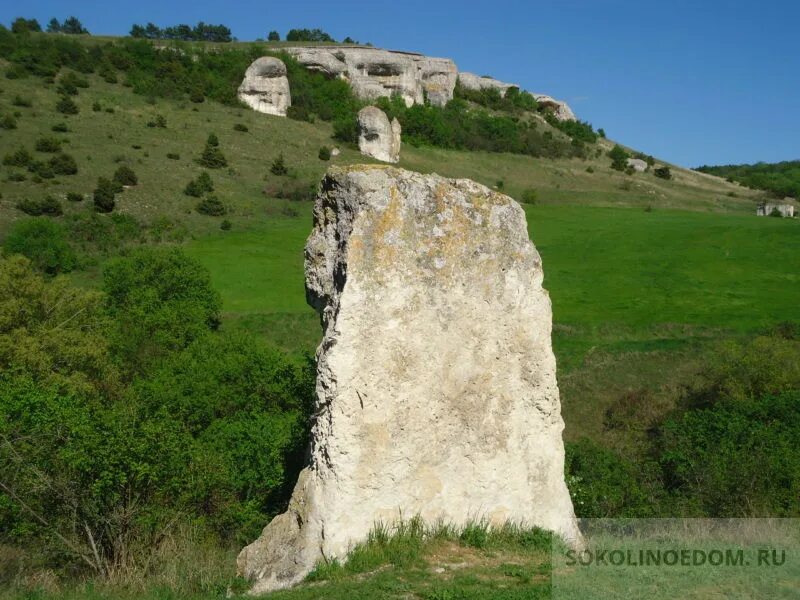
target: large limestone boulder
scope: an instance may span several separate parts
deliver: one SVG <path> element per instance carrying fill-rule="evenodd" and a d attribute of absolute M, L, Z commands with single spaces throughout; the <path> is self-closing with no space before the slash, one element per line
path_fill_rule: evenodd
<path fill-rule="evenodd" d="M 399 157 L 401 141 L 401 127 L 396 118 L 390 122 L 386 114 L 378 108 L 373 106 L 367 106 L 360 110 L 357 118 L 359 130 L 359 150 L 363 154 L 384 162 L 395 163 L 399 161 Z"/>
<path fill-rule="evenodd" d="M 636 172 L 644 172 L 648 170 L 648 165 L 646 161 L 641 159 L 635 158 L 627 158 L 626 161 L 626 165 L 631 168 Z"/>
<path fill-rule="evenodd" d="M 287 110 L 291 103 L 291 95 L 285 64 L 279 59 L 272 57 L 259 57 L 247 69 L 243 80 L 238 89 L 238 96 L 240 100 L 258 112 L 286 117 Z"/>
<path fill-rule="evenodd" d="M 557 120 L 562 121 L 575 120 L 576 118 L 575 114 L 566 102 L 554 99 L 550 96 L 542 94 L 533 94 L 534 97 L 539 104 L 544 106 L 551 111 Z"/>
<path fill-rule="evenodd" d="M 581 542 L 564 477 L 564 451 L 555 359 L 551 347 L 551 303 L 543 287 L 541 258 L 528 237 L 525 214 L 515 200 L 468 180 L 456 180 L 380 166 L 357 166 L 331 170 L 323 181 L 314 208 L 314 227 L 305 249 L 306 292 L 309 303 L 321 314 L 324 336 L 317 352 L 317 400 L 307 467 L 301 473 L 287 512 L 276 517 L 238 557 L 238 573 L 252 580 L 254 594 L 287 587 L 301 580 L 319 560 L 343 559 L 351 546 L 363 540 L 377 522 L 388 524 L 417 515 L 430 523 L 440 519 L 458 525 L 483 517 L 498 525 L 508 520 L 551 529 L 576 545 Z"/>

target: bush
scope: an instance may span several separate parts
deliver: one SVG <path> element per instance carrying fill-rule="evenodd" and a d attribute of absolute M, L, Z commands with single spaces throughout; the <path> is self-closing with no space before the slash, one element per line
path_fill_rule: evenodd
<path fill-rule="evenodd" d="M 320 160 L 326 161 L 330 160 L 331 156 L 331 150 L 330 148 L 326 146 L 322 146 L 319 150 L 318 156 Z"/>
<path fill-rule="evenodd" d="M 538 201 L 538 194 L 536 190 L 532 189 L 527 189 L 522 192 L 521 200 L 523 203 L 530 204 L 536 204 Z"/>
<path fill-rule="evenodd" d="M 50 137 L 52 138 L 40 138 L 36 141 L 35 146 L 36 151 L 47 153 L 52 153 L 59 152 L 61 148 L 60 140 Z"/>
<path fill-rule="evenodd" d="M 223 203 L 214 195 L 209 195 L 200 201 L 197 206 L 196 209 L 199 213 L 211 216 L 221 216 L 226 214 L 227 210 Z"/>
<path fill-rule="evenodd" d="M 199 162 L 202 166 L 213 169 L 226 167 L 228 163 L 225 157 L 218 146 L 207 143 L 203 152 L 199 160 Z"/>
<path fill-rule="evenodd" d="M 152 121 L 147 121 L 147 126 L 151 128 L 167 128 L 167 123 L 166 119 L 162 114 L 157 114 Z"/>
<path fill-rule="evenodd" d="M 202 103 L 206 100 L 203 91 L 200 89 L 194 89 L 190 92 L 189 97 L 190 101 L 194 103 Z"/>
<path fill-rule="evenodd" d="M 100 112 L 103 110 L 101 105 L 98 101 L 94 101 L 92 105 L 92 111 L 95 112 Z"/>
<path fill-rule="evenodd" d="M 68 96 L 62 96 L 55 106 L 56 110 L 61 113 L 68 115 L 75 115 L 79 113 L 79 108 L 72 99 Z"/>
<path fill-rule="evenodd" d="M 77 259 L 74 251 L 68 243 L 64 227 L 59 223 L 46 219 L 33 218 L 21 220 L 14 224 L 9 231 L 4 243 L 3 250 L 6 255 L 19 254 L 26 256 L 31 262 L 35 268 L 50 275 L 72 271 L 77 266 Z"/>
<path fill-rule="evenodd" d="M 52 126 L 51 129 L 54 132 L 65 133 L 69 132 L 69 130 L 68 126 L 64 123 L 59 123 Z"/>
<path fill-rule="evenodd" d="M 24 148 L 20 148 L 12 153 L 4 156 L 3 161 L 3 165 L 9 166 L 24 167 L 28 166 L 33 160 L 33 156 Z"/>
<path fill-rule="evenodd" d="M 22 107 L 26 107 L 30 108 L 33 104 L 31 99 L 23 97 L 19 95 L 15 95 L 12 101 L 12 106 Z"/>
<path fill-rule="evenodd" d="M 237 124 L 234 124 L 233 128 L 235 131 L 244 132 L 248 132 L 249 130 L 247 126 L 243 124 L 239 123 L 235 123 Z"/>
<path fill-rule="evenodd" d="M 713 517 L 755 517 L 796 516 L 800 510 L 800 437 L 800 392 L 794 391 L 775 396 L 765 396 L 734 403 L 720 404 L 708 409 L 693 410 L 667 419 L 661 430 L 661 464 L 667 489 L 675 498 L 676 505 L 688 505 L 686 510 Z"/>
<path fill-rule="evenodd" d="M 190 181 L 184 189 L 184 193 L 189 196 L 200 197 L 205 193 L 214 191 L 213 181 L 210 175 L 204 171 L 195 179 Z"/>
<path fill-rule="evenodd" d="M 64 153 L 59 153 L 48 161 L 49 166 L 56 175 L 73 175 L 78 173 L 78 169 L 76 161 L 71 155 Z"/>
<path fill-rule="evenodd" d="M 10 114 L 4 114 L 0 120 L 0 128 L 8 130 L 17 129 L 17 124 L 16 120 L 14 116 Z"/>
<path fill-rule="evenodd" d="M 119 326 L 113 341 L 115 352 L 122 358 L 127 369 L 142 372 L 143 368 L 156 364 L 160 358 L 173 351 L 181 350 L 210 330 L 219 327 L 221 301 L 218 293 L 212 288 L 208 271 L 200 264 L 175 248 L 144 248 L 132 252 L 129 256 L 110 261 L 104 270 L 103 285 L 107 300 L 107 308 Z"/>
<path fill-rule="evenodd" d="M 48 195 L 44 199 L 36 200 L 26 199 L 22 200 L 17 203 L 17 208 L 23 212 L 32 216 L 59 216 L 64 213 L 60 202 L 52 196 Z"/>
<path fill-rule="evenodd" d="M 275 175 L 279 176 L 283 176 L 288 174 L 288 169 L 285 163 L 283 154 L 281 152 L 273 162 L 270 168 L 270 172 Z"/>
<path fill-rule="evenodd" d="M 611 451 L 585 438 L 573 443 L 566 444 L 565 472 L 568 486 L 572 497 L 576 515 L 582 518 L 594 518 L 645 517 L 652 513 L 652 502 L 643 486 L 635 465 Z"/>
<path fill-rule="evenodd" d="M 231 230 L 232 226 L 232 224 L 230 220 L 226 219 L 222 221 L 220 225 L 220 229 L 226 231 Z"/>
<path fill-rule="evenodd" d="M 608 154 L 612 161 L 611 167 L 616 170 L 624 172 L 627 167 L 627 160 L 631 156 L 624 148 L 617 144 Z"/>
<path fill-rule="evenodd" d="M 79 202 L 83 201 L 84 198 L 82 194 L 75 192 L 68 192 L 66 196 L 66 199 L 71 202 Z"/>
<path fill-rule="evenodd" d="M 215 133 L 210 133 L 208 136 L 206 144 L 209 146 L 217 147 L 219 146 L 219 142 L 218 138 Z"/>
<path fill-rule="evenodd" d="M 134 186 L 138 184 L 138 178 L 134 171 L 129 167 L 125 165 L 122 165 L 118 167 L 113 176 L 113 181 L 123 186 Z"/>
<path fill-rule="evenodd" d="M 672 179 L 671 169 L 667 166 L 662 166 L 654 170 L 654 174 L 655 176 L 663 179 L 668 180 Z"/>
<path fill-rule="evenodd" d="M 95 210 L 98 212 L 107 213 L 112 212 L 115 207 L 115 185 L 109 180 L 102 177 L 98 179 L 98 183 L 93 193 L 93 198 Z"/>
<path fill-rule="evenodd" d="M 177 153 L 167 153 L 166 157 L 169 159 L 174 160 L 180 160 L 180 155 Z"/>

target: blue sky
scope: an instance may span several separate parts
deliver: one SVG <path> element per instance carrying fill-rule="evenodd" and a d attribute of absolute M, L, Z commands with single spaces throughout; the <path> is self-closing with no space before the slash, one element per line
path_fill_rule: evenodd
<path fill-rule="evenodd" d="M 227 24 L 239 39 L 252 40 L 275 28 L 283 35 L 292 27 L 322 28 L 338 39 L 350 37 L 387 48 L 408 50 L 453 58 L 461 70 L 491 75 L 533 91 L 545 93 L 567 100 L 580 118 L 606 130 L 609 137 L 682 166 L 800 159 L 800 3 L 796 0 L 750 2 L 713 0 L 615 1 L 419 1 L 252 1 L 227 2 L 142 0 L 118 5 L 107 1 L 35 1 L 1 3 L 0 21 L 8 24 L 14 16 L 37 17 L 43 25 L 52 17 L 78 16 L 93 34 L 127 34 L 131 24 L 152 21 L 161 26 L 201 21 Z"/>

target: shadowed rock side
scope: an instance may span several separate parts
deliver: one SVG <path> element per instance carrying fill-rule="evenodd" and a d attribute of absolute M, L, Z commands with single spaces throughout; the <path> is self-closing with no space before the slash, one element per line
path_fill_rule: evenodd
<path fill-rule="evenodd" d="M 248 67 L 243 80 L 238 89 L 238 96 L 240 100 L 258 112 L 280 116 L 286 116 L 287 110 L 291 103 L 290 89 L 285 65 L 281 60 L 271 57 L 261 57 L 256 60 Z"/>
<path fill-rule="evenodd" d="M 301 473 L 287 512 L 275 518 L 238 557 L 239 573 L 253 581 L 253 594 L 297 584 L 321 559 L 343 558 L 352 545 L 365 539 L 372 526 L 418 515 L 430 522 L 440 519 L 460 525 L 481 517 L 498 524 L 510 520 L 556 531 L 569 541 L 579 543 L 580 538 L 564 477 L 563 427 L 551 340 L 551 309 L 539 256 L 527 234 L 525 215 L 515 200 L 468 180 L 456 180 L 380 166 L 359 166 L 331 170 L 323 181 L 314 210 L 314 227 L 305 249 L 307 301 L 321 314 L 324 336 L 317 352 L 317 398 L 308 465 Z"/>
<path fill-rule="evenodd" d="M 384 162 L 395 163 L 399 161 L 401 142 L 401 127 L 396 118 L 390 122 L 386 114 L 378 108 L 373 106 L 366 106 L 359 111 L 357 119 L 359 131 L 359 150 L 363 154 Z"/>

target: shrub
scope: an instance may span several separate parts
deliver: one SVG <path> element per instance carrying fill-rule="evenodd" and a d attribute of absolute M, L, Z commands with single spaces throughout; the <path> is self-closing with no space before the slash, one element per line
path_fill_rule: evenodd
<path fill-rule="evenodd" d="M 7 176 L 7 180 L 13 182 L 22 182 L 27 180 L 27 177 L 22 173 L 12 173 Z"/>
<path fill-rule="evenodd" d="M 226 231 L 230 230 L 232 228 L 232 224 L 230 220 L 226 219 L 222 221 L 220 225 L 220 229 Z"/>
<path fill-rule="evenodd" d="M 103 110 L 101 105 L 98 101 L 94 101 L 92 105 L 92 111 L 95 112 L 100 112 Z"/>
<path fill-rule="evenodd" d="M 207 143 L 205 148 L 199 160 L 199 162 L 202 166 L 213 169 L 226 167 L 228 163 L 225 157 L 218 146 Z"/>
<path fill-rule="evenodd" d="M 83 201 L 84 198 L 82 194 L 75 192 L 68 192 L 66 196 L 66 199 L 71 202 L 79 202 Z"/>
<path fill-rule="evenodd" d="M 12 153 L 4 156 L 3 161 L 3 165 L 10 166 L 24 167 L 29 165 L 33 160 L 33 156 L 24 148 L 20 148 Z"/>
<path fill-rule="evenodd" d="M 196 209 L 199 213 L 211 216 L 221 216 L 226 214 L 227 210 L 223 203 L 214 195 L 209 195 L 201 200 L 197 205 Z"/>
<path fill-rule="evenodd" d="M 207 139 L 207 145 L 210 146 L 218 147 L 219 146 L 219 142 L 218 138 L 215 133 L 210 133 Z"/>
<path fill-rule="evenodd" d="M 36 269 L 51 275 L 71 271 L 77 266 L 76 254 L 67 241 L 65 229 L 61 224 L 47 219 L 32 218 L 19 221 L 12 226 L 4 242 L 3 250 L 6 255 L 13 254 L 20 254 L 26 256 Z"/>
<path fill-rule="evenodd" d="M 40 138 L 36 141 L 35 146 L 36 151 L 47 153 L 52 153 L 59 152 L 61 148 L 60 140 L 50 137 L 52 138 Z"/>
<path fill-rule="evenodd" d="M 199 197 L 208 192 L 212 192 L 214 189 L 213 181 L 208 172 L 203 171 L 196 179 L 190 181 L 184 189 L 184 194 L 195 197 Z"/>
<path fill-rule="evenodd" d="M 624 148 L 617 144 L 608 154 L 612 161 L 611 167 L 616 170 L 624 172 L 627 167 L 627 160 L 631 156 Z"/>
<path fill-rule="evenodd" d="M 159 358 L 173 351 L 180 350 L 219 325 L 221 302 L 219 294 L 212 288 L 208 270 L 176 248 L 143 248 L 134 251 L 125 257 L 110 261 L 104 270 L 103 280 L 107 309 L 119 326 L 114 341 L 115 353 L 124 359 L 127 367 L 136 370 L 147 365 L 155 364 Z"/>
<path fill-rule="evenodd" d="M 586 172 L 590 174 L 591 174 L 595 172 L 593 167 L 591 166 L 590 166 L 586 168 Z"/>
<path fill-rule="evenodd" d="M 279 176 L 283 176 L 288 174 L 288 169 L 285 163 L 284 157 L 281 152 L 273 162 L 270 168 L 270 172 L 275 175 Z"/>
<path fill-rule="evenodd" d="M 47 195 L 44 199 L 37 200 L 23 199 L 17 203 L 17 208 L 23 212 L 32 216 L 60 216 L 63 212 L 60 202 L 52 196 Z"/>
<path fill-rule="evenodd" d="M 326 161 L 330 160 L 331 156 L 331 152 L 330 148 L 326 146 L 322 146 L 319 150 L 318 156 L 320 160 Z"/>
<path fill-rule="evenodd" d="M 177 153 L 167 153 L 167 158 L 173 160 L 180 160 L 180 155 Z"/>
<path fill-rule="evenodd" d="M 152 121 L 147 122 L 147 126 L 153 128 L 167 128 L 167 123 L 166 119 L 162 114 L 157 114 Z"/>
<path fill-rule="evenodd" d="M 663 179 L 668 180 L 672 179 L 671 169 L 667 166 L 662 166 L 654 170 L 654 174 L 655 176 Z"/>
<path fill-rule="evenodd" d="M 650 515 L 652 502 L 641 483 L 641 479 L 634 465 L 612 451 L 585 438 L 573 443 L 566 444 L 565 473 L 577 516 L 584 518 L 633 517 Z"/>
<path fill-rule="evenodd" d="M 115 206 L 115 189 L 114 184 L 109 180 L 102 177 L 98 179 L 98 183 L 93 193 L 94 206 L 96 211 L 105 213 L 112 212 Z"/>
<path fill-rule="evenodd" d="M 0 120 L 0 128 L 8 130 L 17 129 L 17 124 L 16 120 L 14 116 L 10 114 L 4 114 Z"/>
<path fill-rule="evenodd" d="M 68 115 L 74 115 L 79 113 L 79 108 L 72 99 L 68 96 L 62 96 L 55 106 L 56 110 L 61 113 Z"/>
<path fill-rule="evenodd" d="M 50 159 L 48 163 L 53 172 L 58 175 L 73 175 L 78 173 L 78 169 L 76 161 L 71 155 L 64 153 L 59 153 Z"/>
<path fill-rule="evenodd" d="M 19 95 L 15 95 L 12 101 L 12 106 L 23 107 L 32 107 L 32 100 L 28 98 L 23 97 Z"/>
<path fill-rule="evenodd" d="M 120 165 L 115 172 L 113 176 L 113 181 L 124 186 L 134 186 L 138 184 L 138 179 L 134 171 L 129 167 L 125 165 Z"/>
<path fill-rule="evenodd" d="M 734 403 L 719 404 L 711 408 L 690 411 L 669 418 L 662 427 L 660 441 L 660 461 L 667 489 L 675 498 L 676 504 L 687 503 L 690 511 L 714 517 L 756 517 L 795 516 L 800 510 L 800 453 L 800 393 L 796 390 L 779 395 L 753 398 Z"/>
<path fill-rule="evenodd" d="M 308 109 L 302 106 L 293 105 L 287 108 L 287 117 L 293 120 L 305 122 L 312 122 L 314 121 L 312 113 L 310 113 Z"/>
<path fill-rule="evenodd" d="M 68 126 L 64 123 L 59 123 L 52 126 L 51 129 L 54 132 L 64 133 L 69 132 L 69 130 Z"/>
<path fill-rule="evenodd" d="M 55 173 L 49 161 L 46 162 L 42 161 L 32 161 L 28 166 L 28 171 L 33 173 L 41 179 L 52 179 L 55 177 Z"/>
<path fill-rule="evenodd" d="M 243 124 L 239 123 L 235 123 L 237 124 L 234 124 L 233 128 L 235 131 L 244 132 L 248 132 L 249 130 L 247 126 Z"/>
<path fill-rule="evenodd" d="M 200 89 L 194 89 L 190 91 L 189 97 L 190 101 L 194 103 L 202 103 L 206 100 L 203 91 Z"/>
<path fill-rule="evenodd" d="M 521 198 L 521 202 L 528 204 L 536 204 L 538 200 L 538 194 L 536 190 L 530 188 L 523 191 Z"/>

